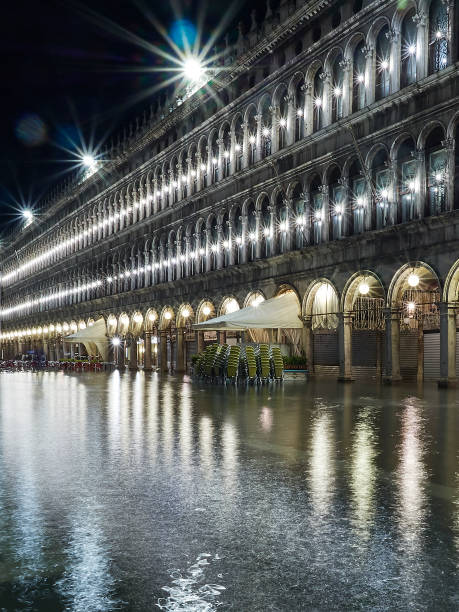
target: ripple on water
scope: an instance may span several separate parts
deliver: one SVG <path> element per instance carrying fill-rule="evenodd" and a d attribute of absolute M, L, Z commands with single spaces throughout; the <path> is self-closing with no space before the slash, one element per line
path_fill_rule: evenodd
<path fill-rule="evenodd" d="M 169 575 L 173 579 L 171 585 L 162 587 L 169 594 L 167 597 L 158 599 L 156 606 L 162 610 L 173 612 L 184 610 L 191 612 L 211 612 L 217 608 L 222 603 L 217 600 L 221 592 L 227 588 L 219 584 L 212 584 L 205 582 L 206 574 L 206 570 L 211 561 L 219 559 L 218 555 L 213 556 L 208 553 L 203 553 L 198 556 L 193 564 L 183 573 L 180 569 L 171 570 Z"/>

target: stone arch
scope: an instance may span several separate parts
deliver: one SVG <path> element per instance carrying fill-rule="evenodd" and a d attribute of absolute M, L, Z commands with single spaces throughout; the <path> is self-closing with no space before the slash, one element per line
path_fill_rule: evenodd
<path fill-rule="evenodd" d="M 381 293 L 384 298 L 385 296 L 385 290 L 381 280 L 377 274 L 370 270 L 362 270 L 355 273 L 347 280 L 341 296 L 340 308 L 341 312 L 347 312 L 352 311 L 355 298 L 359 295 L 366 295 L 373 296 L 376 292 Z M 362 286 L 364 284 L 368 285 L 368 289 Z"/>
<path fill-rule="evenodd" d="M 180 306 L 177 312 L 176 321 L 176 328 L 185 328 L 187 323 L 192 324 L 194 317 L 194 312 L 192 307 L 190 303 L 184 303 L 180 305 Z"/>
<path fill-rule="evenodd" d="M 110 314 L 107 318 L 106 324 L 107 330 L 107 334 L 111 337 L 115 335 L 117 331 L 117 319 L 115 315 L 114 314 Z"/>
<path fill-rule="evenodd" d="M 154 308 L 148 308 L 148 309 L 145 314 L 144 325 L 146 331 L 151 331 L 155 329 L 158 323 L 159 318 L 158 317 L 158 313 L 156 309 Z"/>
<path fill-rule="evenodd" d="M 442 129 L 445 135 L 446 131 L 444 124 L 438 120 L 434 120 L 430 121 L 422 128 L 417 140 L 417 149 L 420 150 L 424 149 L 427 139 L 430 134 L 434 129 L 438 127 Z"/>
<path fill-rule="evenodd" d="M 234 312 L 240 309 L 240 305 L 235 295 L 226 295 L 222 300 L 220 306 L 218 310 L 218 316 L 220 316 Z"/>
<path fill-rule="evenodd" d="M 216 310 L 213 301 L 209 298 L 205 298 L 200 301 L 198 306 L 196 309 L 196 314 L 195 319 L 196 323 L 200 323 L 206 321 L 207 319 L 212 318 L 216 316 Z"/>
<path fill-rule="evenodd" d="M 392 278 L 387 294 L 387 308 L 393 308 L 397 307 L 402 292 L 408 284 L 410 275 L 416 275 L 418 278 L 418 285 L 421 289 L 428 281 L 436 281 L 440 290 L 441 290 L 441 284 L 439 276 L 435 270 L 427 263 L 419 261 L 407 263 L 399 268 Z"/>
<path fill-rule="evenodd" d="M 416 136 L 412 134 L 412 133 L 408 131 L 404 131 L 395 138 L 390 147 L 389 154 L 391 160 L 396 160 L 398 155 L 399 148 L 405 141 L 409 139 L 413 141 L 414 146 L 416 146 Z"/>
<path fill-rule="evenodd" d="M 264 292 L 258 289 L 249 292 L 245 298 L 243 303 L 243 307 L 247 307 L 252 306 L 256 304 L 257 305 L 266 299 L 266 296 Z"/>
<path fill-rule="evenodd" d="M 379 16 L 374 20 L 369 29 L 367 35 L 366 40 L 366 44 L 369 46 L 376 47 L 376 40 L 378 36 L 381 29 L 386 26 L 390 28 L 391 24 L 389 18 L 386 16 Z"/>
<path fill-rule="evenodd" d="M 119 335 L 124 336 L 128 333 L 129 329 L 130 320 L 129 315 L 125 312 L 124 312 L 120 314 L 118 321 L 118 330 L 117 330 Z"/>
<path fill-rule="evenodd" d="M 144 320 L 142 313 L 139 311 L 135 311 L 132 315 L 130 322 L 130 330 L 134 337 L 139 337 L 143 330 Z"/>
<path fill-rule="evenodd" d="M 175 312 L 171 306 L 165 306 L 162 310 L 160 315 L 159 322 L 159 329 L 162 331 L 167 330 L 175 318 Z"/>
<path fill-rule="evenodd" d="M 329 279 L 322 277 L 312 282 L 305 293 L 302 304 L 302 312 L 303 316 L 325 316 L 330 319 L 329 324 L 334 325 L 335 329 L 337 326 L 337 319 L 335 308 L 335 304 L 339 307 L 339 293 L 335 285 Z M 315 304 L 316 296 L 322 300 L 322 297 L 325 307 L 325 312 L 319 312 L 319 307 L 324 304 Z M 313 319 L 312 326 L 313 328 L 317 326 Z M 336 318 L 336 320 L 329 317 L 329 314 Z M 326 286 L 326 290 L 321 289 Z M 328 306 L 330 302 L 330 309 Z"/>

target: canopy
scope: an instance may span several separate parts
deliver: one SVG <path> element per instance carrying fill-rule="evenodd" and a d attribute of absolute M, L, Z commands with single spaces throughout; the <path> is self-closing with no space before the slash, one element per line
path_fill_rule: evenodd
<path fill-rule="evenodd" d="M 93 325 L 80 330 L 75 333 L 65 337 L 63 341 L 67 342 L 82 343 L 86 348 L 89 354 L 95 354 L 97 351 L 101 356 L 103 361 L 108 361 L 108 339 L 106 333 L 106 324 L 104 319 L 100 317 Z"/>
<path fill-rule="evenodd" d="M 234 312 L 197 324 L 192 327 L 197 330 L 241 330 L 263 328 L 267 329 L 274 328 L 281 328 L 285 329 L 294 328 L 302 328 L 303 325 L 300 319 L 300 311 L 298 299 L 294 292 L 290 291 L 281 295 L 258 303 L 258 306 L 249 306 Z"/>

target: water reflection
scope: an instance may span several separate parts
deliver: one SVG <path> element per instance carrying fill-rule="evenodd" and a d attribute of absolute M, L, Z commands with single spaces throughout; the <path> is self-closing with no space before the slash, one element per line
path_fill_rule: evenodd
<path fill-rule="evenodd" d="M 397 389 L 312 383 L 244 389 L 201 388 L 181 378 L 115 372 L 108 374 L 0 374 L 0 609 L 60 610 L 152 610 L 160 599 L 165 609 L 174 609 L 174 598 L 240 610 L 302 609 L 330 610 L 399 609 L 456 609 L 459 549 L 458 470 L 459 441 L 450 424 L 456 422 L 444 405 L 449 396 L 426 390 L 424 399 Z"/>
<path fill-rule="evenodd" d="M 376 455 L 374 425 L 371 408 L 364 408 L 360 413 L 354 430 L 351 454 L 351 466 L 350 483 L 352 499 L 353 521 L 354 529 L 363 540 L 368 540 L 375 512 L 375 500 L 376 470 L 375 459 Z"/>
<path fill-rule="evenodd" d="M 331 415 L 320 400 L 316 408 L 317 412 L 313 416 L 313 420 L 311 430 L 311 455 L 309 471 L 309 480 L 312 503 L 315 514 L 319 517 L 324 517 L 330 510 L 333 499 L 335 475 L 334 468 L 334 433 L 332 419 Z"/>

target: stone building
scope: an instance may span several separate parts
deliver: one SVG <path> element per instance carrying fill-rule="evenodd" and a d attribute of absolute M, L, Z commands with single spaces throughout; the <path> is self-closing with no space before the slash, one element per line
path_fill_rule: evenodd
<path fill-rule="evenodd" d="M 455 148 L 459 127 L 459 9 L 457 0 L 384 1 L 380 0 L 283 0 L 274 8 L 269 1 L 261 24 L 253 12 L 247 32 L 242 25 L 234 45 L 227 42 L 205 85 L 181 96 L 161 98 L 111 146 L 106 148 L 87 174 L 57 189 L 41 206 L 39 219 L 14 234 L 2 252 L 1 339 L 4 358 L 36 348 L 55 359 L 82 350 L 64 339 L 103 318 L 107 336 L 116 339 L 113 359 L 149 369 L 159 361 L 161 369 L 183 370 L 192 355 L 214 336 L 193 331 L 192 324 L 291 290 L 296 296 L 303 329 L 247 333 L 245 340 L 267 339 L 286 345 L 291 352 L 305 352 L 311 372 L 345 378 L 384 376 L 386 380 L 421 378 L 455 382 L 459 365 L 456 353 L 459 262 L 459 158 Z"/>

